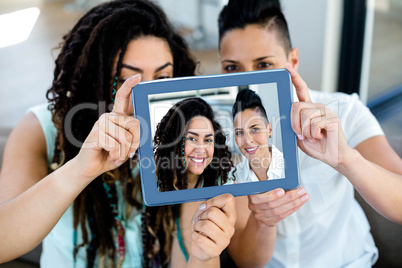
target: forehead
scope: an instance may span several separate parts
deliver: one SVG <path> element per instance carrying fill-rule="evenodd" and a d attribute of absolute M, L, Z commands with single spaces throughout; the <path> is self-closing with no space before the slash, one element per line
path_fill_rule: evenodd
<path fill-rule="evenodd" d="M 130 41 L 128 45 L 123 59 L 123 63 L 137 67 L 158 67 L 168 62 L 173 63 L 173 56 L 171 52 L 170 48 L 166 40 L 158 37 L 152 36 L 145 36 L 134 40 Z"/>
<path fill-rule="evenodd" d="M 188 130 L 189 131 L 197 133 L 213 133 L 213 128 L 212 124 L 210 120 L 203 116 L 196 116 L 191 120 L 189 125 Z"/>
<path fill-rule="evenodd" d="M 260 124 L 265 125 L 266 120 L 257 109 L 246 109 L 245 110 L 237 113 L 234 119 L 234 124 L 235 128 L 248 128 L 248 127 L 256 124 Z"/>
<path fill-rule="evenodd" d="M 268 30 L 258 25 L 249 25 L 242 29 L 234 29 L 225 33 L 220 42 L 220 52 L 222 59 L 229 56 L 231 59 L 238 58 L 238 59 L 245 58 L 258 58 L 262 56 L 273 55 L 285 55 L 285 51 L 280 43 L 274 30 Z"/>

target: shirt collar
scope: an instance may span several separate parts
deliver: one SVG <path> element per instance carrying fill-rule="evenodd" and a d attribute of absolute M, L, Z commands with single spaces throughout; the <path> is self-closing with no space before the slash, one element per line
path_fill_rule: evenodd
<path fill-rule="evenodd" d="M 275 179 L 284 178 L 284 164 L 283 153 L 278 150 L 274 145 L 271 146 L 272 150 L 272 156 L 269 168 L 267 173 L 269 180 Z M 252 182 L 259 181 L 258 178 L 254 172 L 249 168 L 249 164 L 247 159 L 245 158 L 246 163 L 245 164 L 246 171 L 248 175 L 246 181 L 248 182 Z"/>

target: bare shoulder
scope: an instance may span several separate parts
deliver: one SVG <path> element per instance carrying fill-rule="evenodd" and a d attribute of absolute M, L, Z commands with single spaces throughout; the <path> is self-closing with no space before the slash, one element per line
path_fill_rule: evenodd
<path fill-rule="evenodd" d="M 43 178 L 47 175 L 47 150 L 45 137 L 38 119 L 31 113 L 27 113 L 13 130 L 8 138 L 4 153 L 3 161 L 0 176 L 0 194 L 1 198 L 0 202 L 8 200 L 14 197 L 27 189 Z"/>
<path fill-rule="evenodd" d="M 392 148 L 384 135 L 378 135 L 380 136 L 375 136 L 368 139 L 358 144 L 355 148 L 364 158 L 378 165 L 379 165 L 388 170 L 397 173 L 402 174 L 402 159 L 398 155 Z"/>

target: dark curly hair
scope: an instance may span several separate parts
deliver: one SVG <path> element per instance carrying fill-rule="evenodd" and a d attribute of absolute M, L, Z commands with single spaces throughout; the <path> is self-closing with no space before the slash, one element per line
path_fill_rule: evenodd
<path fill-rule="evenodd" d="M 51 87 L 46 94 L 50 103 L 49 108 L 52 113 L 52 119 L 57 130 L 53 163 L 49 169 L 56 169 L 77 155 L 82 144 L 100 115 L 105 112 L 112 102 L 112 77 L 119 76 L 123 58 L 129 42 L 142 37 L 153 36 L 166 40 L 173 56 L 173 75 L 177 77 L 194 75 L 196 64 L 191 56 L 183 38 L 176 33 L 162 10 L 150 1 L 144 0 L 117 0 L 101 4 L 88 11 L 64 37 L 60 45 L 61 51 L 55 62 L 54 79 Z M 74 229 L 81 228 L 83 241 L 82 245 L 75 245 L 74 252 L 74 258 L 80 246 L 85 246 L 87 250 L 87 266 L 92 268 L 97 254 L 104 259 L 106 254 L 110 263 L 116 263 L 117 252 L 114 235 L 116 231 L 124 233 L 115 221 L 117 200 L 117 192 L 122 191 L 127 202 L 138 209 L 142 208 L 142 199 L 140 194 L 139 178 L 132 178 L 130 164 L 127 162 L 114 171 L 103 174 L 86 187 L 76 199 L 73 206 L 74 222 Z M 79 109 L 71 119 L 70 112 L 76 110 L 83 104 L 91 109 Z M 118 56 L 117 68 L 113 70 L 113 60 Z M 143 226 L 144 237 L 149 231 L 146 226 Z M 119 180 L 120 187 L 116 187 L 115 180 Z M 118 265 L 122 258 L 120 253 Z M 144 256 L 147 255 L 144 245 Z M 164 255 L 170 256 L 170 251 Z M 87 228 L 88 222 L 90 234 Z"/>
<path fill-rule="evenodd" d="M 226 138 L 219 123 L 215 120 L 213 111 L 210 105 L 201 98 L 187 98 L 175 104 L 162 119 L 156 129 L 154 140 L 155 146 L 155 159 L 157 167 L 156 172 L 158 180 L 158 186 L 160 191 L 168 191 L 180 189 L 187 189 L 188 185 L 188 181 L 186 169 L 181 157 L 182 150 L 183 138 L 187 131 L 188 125 L 195 116 L 203 116 L 211 121 L 214 131 L 214 153 L 212 161 L 205 169 L 201 176 L 200 176 L 196 185 L 199 185 L 203 179 L 203 186 L 215 186 L 226 183 L 228 179 L 228 174 L 233 167 L 231 159 L 231 153 L 225 143 Z M 171 165 L 166 165 L 161 162 L 167 159 L 171 160 Z"/>
<path fill-rule="evenodd" d="M 235 29 L 243 29 L 248 25 L 260 25 L 269 29 L 267 30 L 275 30 L 279 41 L 281 42 L 286 53 L 290 52 L 292 47 L 288 27 L 287 22 L 281 10 L 280 0 L 229 0 L 228 4 L 222 9 L 218 19 L 219 35 L 219 43 L 226 32 Z"/>

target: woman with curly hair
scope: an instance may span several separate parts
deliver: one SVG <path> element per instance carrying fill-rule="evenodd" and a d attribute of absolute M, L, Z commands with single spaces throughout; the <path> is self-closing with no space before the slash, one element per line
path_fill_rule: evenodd
<path fill-rule="evenodd" d="M 228 174 L 231 170 L 233 166 L 231 159 L 231 153 L 225 143 L 226 139 L 220 125 L 215 119 L 213 111 L 209 104 L 201 98 L 188 98 L 176 103 L 161 120 L 157 127 L 154 138 L 155 146 L 155 155 L 157 166 L 158 187 L 160 191 L 167 191 L 220 185 L 225 184 L 228 180 Z"/>
<path fill-rule="evenodd" d="M 132 115 L 131 88 L 143 80 L 194 75 L 195 64 L 184 41 L 173 29 L 162 10 L 154 4 L 145 0 L 117 0 L 98 5 L 86 13 L 63 39 L 60 53 L 56 61 L 53 83 L 47 94 L 49 104 L 34 107 L 30 109 L 9 137 L 5 151 L 0 180 L 0 262 L 8 261 L 21 255 L 33 248 L 43 240 L 42 246 L 41 267 L 149 267 L 166 267 L 182 256 L 180 250 L 176 250 L 177 238 L 173 207 L 167 206 L 151 210 L 143 205 L 135 152 L 139 143 L 139 123 Z M 219 254 L 228 244 L 234 229 L 235 214 L 233 196 L 223 195 L 206 201 L 197 212 L 179 213 L 180 221 L 189 225 L 189 231 L 182 238 L 191 246 L 189 262 L 179 266 L 219 266 Z M 216 209 L 221 220 L 212 233 L 205 228 L 218 221 L 205 212 Z"/>

